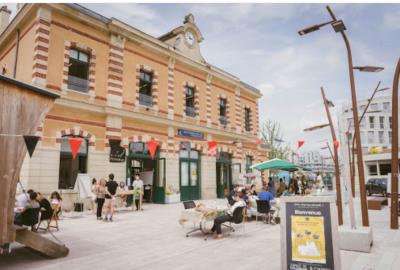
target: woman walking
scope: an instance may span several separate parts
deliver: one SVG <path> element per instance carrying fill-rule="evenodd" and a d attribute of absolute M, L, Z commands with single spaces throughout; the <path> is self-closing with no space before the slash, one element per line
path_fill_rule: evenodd
<path fill-rule="evenodd" d="M 106 188 L 106 180 L 103 178 L 101 178 L 98 185 L 96 186 L 95 190 L 97 206 L 97 220 L 102 220 L 102 211 L 105 200 Z"/>

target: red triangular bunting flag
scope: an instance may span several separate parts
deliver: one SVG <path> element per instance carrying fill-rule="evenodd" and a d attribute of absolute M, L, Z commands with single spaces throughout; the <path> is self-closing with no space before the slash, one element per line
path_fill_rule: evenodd
<path fill-rule="evenodd" d="M 257 138 L 255 142 L 256 145 L 258 145 L 262 143 L 262 140 L 259 138 Z"/>
<path fill-rule="evenodd" d="M 73 159 L 75 159 L 79 149 L 83 140 L 82 138 L 76 137 L 78 138 L 71 137 L 70 139 L 69 137 L 69 142 L 72 154 Z"/>
<path fill-rule="evenodd" d="M 32 136 L 24 135 L 24 139 L 28 152 L 30 156 L 31 158 L 32 156 L 38 141 L 40 137 L 36 136 Z"/>
<path fill-rule="evenodd" d="M 338 149 L 339 147 L 339 141 L 335 140 L 334 143 L 335 148 Z"/>
<path fill-rule="evenodd" d="M 208 154 L 211 155 L 216 155 L 217 146 L 217 142 L 215 141 L 209 141 L 208 144 Z"/>
<path fill-rule="evenodd" d="M 303 140 L 299 140 L 298 143 L 298 149 L 304 145 L 305 141 Z"/>
<path fill-rule="evenodd" d="M 150 153 L 151 159 L 154 159 L 154 157 L 158 144 L 158 142 L 156 140 L 152 139 L 147 142 L 147 145 Z"/>

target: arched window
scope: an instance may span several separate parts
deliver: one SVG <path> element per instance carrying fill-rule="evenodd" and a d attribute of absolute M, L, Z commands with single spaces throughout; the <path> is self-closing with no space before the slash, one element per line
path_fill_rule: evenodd
<path fill-rule="evenodd" d="M 61 139 L 60 165 L 59 172 L 59 180 L 58 189 L 73 189 L 75 184 L 78 173 L 87 173 L 88 142 L 84 137 L 75 159 L 72 158 L 72 154 L 69 142 L 69 138 L 79 136 L 63 136 Z"/>

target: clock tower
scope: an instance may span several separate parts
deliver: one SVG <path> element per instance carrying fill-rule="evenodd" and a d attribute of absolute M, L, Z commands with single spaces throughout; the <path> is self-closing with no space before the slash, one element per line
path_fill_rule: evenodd
<path fill-rule="evenodd" d="M 163 35 L 158 39 L 170 45 L 193 60 L 201 62 L 205 62 L 205 61 L 201 54 L 199 45 L 202 41 L 203 37 L 199 29 L 195 23 L 194 17 L 191 13 L 185 16 L 184 21 L 182 25 Z"/>

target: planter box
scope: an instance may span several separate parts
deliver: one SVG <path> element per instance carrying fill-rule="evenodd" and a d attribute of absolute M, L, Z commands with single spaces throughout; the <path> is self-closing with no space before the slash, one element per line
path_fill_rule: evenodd
<path fill-rule="evenodd" d="M 168 204 L 175 203 L 179 203 L 180 201 L 180 194 L 174 194 L 170 195 L 165 195 L 165 203 Z"/>

